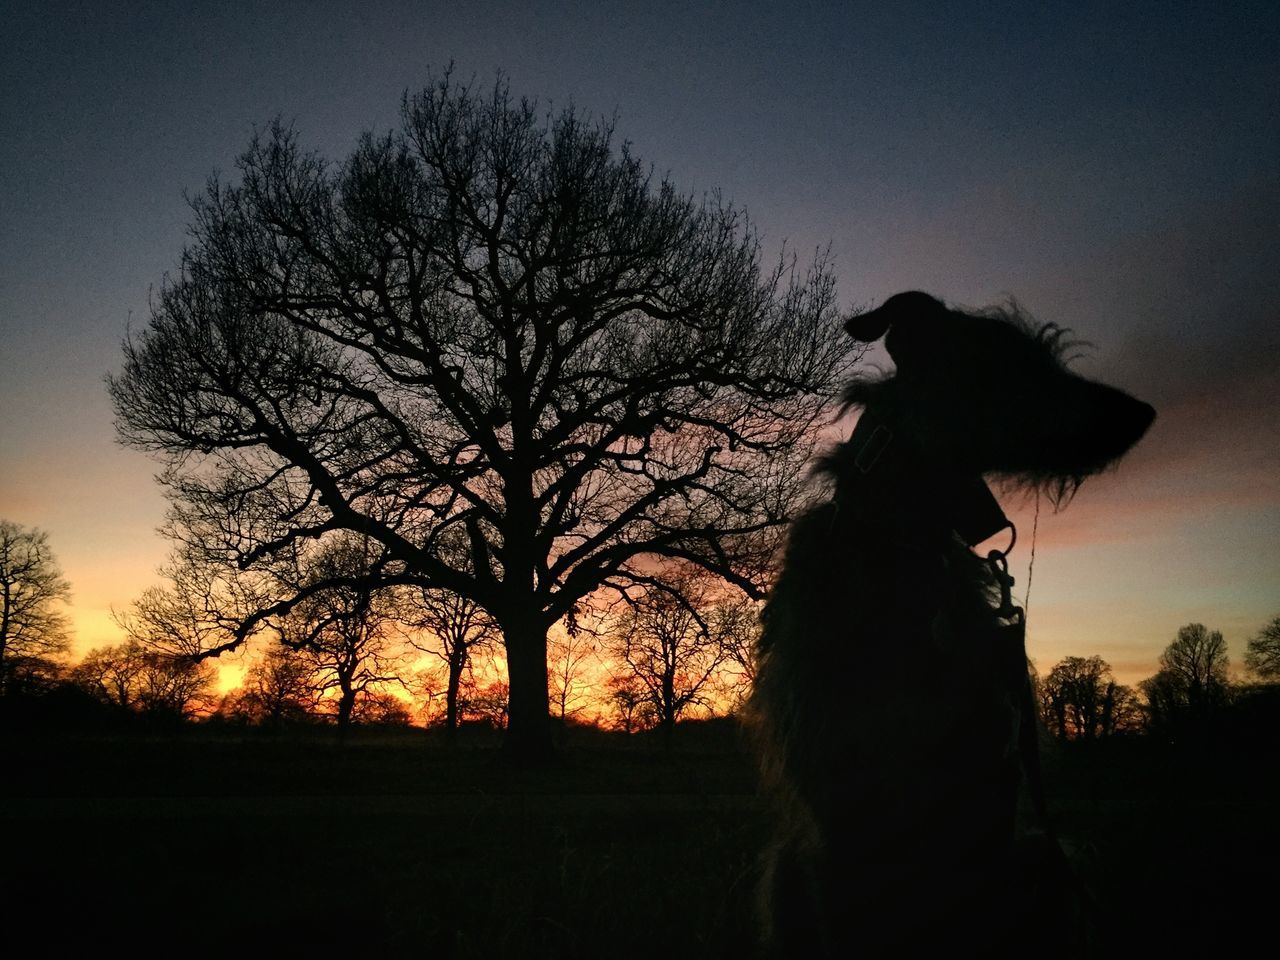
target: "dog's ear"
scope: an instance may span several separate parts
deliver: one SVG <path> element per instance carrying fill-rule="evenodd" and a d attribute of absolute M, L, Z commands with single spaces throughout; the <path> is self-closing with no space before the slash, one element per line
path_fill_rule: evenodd
<path fill-rule="evenodd" d="M 919 347 L 928 341 L 932 329 L 948 312 L 944 304 L 928 294 L 918 291 L 909 291 L 894 295 L 873 310 L 850 317 L 845 324 L 845 329 L 854 339 L 864 342 L 873 342 L 888 333 L 885 345 L 890 355 L 899 366 L 918 353 Z"/>

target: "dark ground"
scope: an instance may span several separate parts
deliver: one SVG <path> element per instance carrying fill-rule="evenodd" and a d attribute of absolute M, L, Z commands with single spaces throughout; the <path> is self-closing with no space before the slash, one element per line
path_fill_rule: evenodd
<path fill-rule="evenodd" d="M 545 772 L 514 771 L 499 764 L 485 735 L 451 750 L 426 733 L 361 735 L 343 745 L 320 735 L 284 737 L 191 731 L 180 737 L 2 739 L 0 936 L 50 948 L 120 945 L 137 957 L 235 951 L 364 955 L 387 952 L 438 957 L 729 957 L 751 953 L 750 895 L 766 821 L 747 754 L 733 727 L 724 724 L 681 728 L 673 754 L 665 755 L 656 742 L 581 734 L 567 739 L 563 764 Z M 1259 937 L 1274 944 L 1280 821 L 1277 754 L 1241 749 L 1177 748 L 1140 740 L 1056 752 L 1047 758 L 1046 779 L 1059 830 L 1071 843 L 1098 904 L 1101 956 L 1227 956 Z"/>

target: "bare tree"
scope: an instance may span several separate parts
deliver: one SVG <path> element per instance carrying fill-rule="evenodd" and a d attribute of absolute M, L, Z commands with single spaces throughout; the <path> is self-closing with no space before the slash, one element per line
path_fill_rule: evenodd
<path fill-rule="evenodd" d="M 744 596 L 719 602 L 709 613 L 709 627 L 720 640 L 724 655 L 722 673 L 729 701 L 735 711 L 746 704 L 756 677 L 757 662 L 756 651 L 760 629 L 759 608 L 757 603 Z"/>
<path fill-rule="evenodd" d="M 353 714 L 353 721 L 364 726 L 393 727 L 406 727 L 412 724 L 411 704 L 389 690 L 383 690 L 368 690 L 357 700 Z"/>
<path fill-rule="evenodd" d="M 1264 680 L 1280 680 L 1280 615 L 1274 617 L 1252 638 L 1248 642 L 1245 663 L 1248 669 Z"/>
<path fill-rule="evenodd" d="M 90 693 L 101 702 L 124 709 L 135 709 L 138 705 L 139 693 L 138 676 L 141 670 L 141 648 L 135 643 L 109 647 L 95 648 L 85 655 L 69 674 L 71 682 Z"/>
<path fill-rule="evenodd" d="M 113 618 L 130 639 L 147 648 L 170 655 L 200 658 L 206 650 L 225 644 L 235 637 L 237 629 L 247 616 L 267 602 L 262 594 L 253 590 L 250 579 L 224 564 L 215 562 L 188 545 L 178 550 L 173 559 L 160 570 L 166 584 L 147 588 L 123 611 L 113 611 Z"/>
<path fill-rule="evenodd" d="M 587 666 L 597 659 L 598 646 L 594 632 L 584 629 L 572 617 L 563 635 L 548 638 L 548 677 L 550 701 L 553 715 L 563 721 L 580 713 L 588 704 L 593 685 L 586 677 Z"/>
<path fill-rule="evenodd" d="M 634 674 L 622 672 L 611 676 L 606 683 L 607 700 L 617 728 L 628 734 L 652 728 L 658 721 L 644 685 Z"/>
<path fill-rule="evenodd" d="M 104 703 L 154 718 L 171 719 L 186 719 L 208 704 L 214 678 L 211 665 L 185 656 L 176 656 L 156 651 L 131 640 L 122 644 L 91 650 L 70 673 L 70 680 Z"/>
<path fill-rule="evenodd" d="M 500 626 L 511 672 L 509 749 L 529 757 L 549 750 L 546 635 L 580 600 L 605 585 L 622 590 L 652 558 L 684 558 L 758 595 L 774 536 L 794 507 L 816 429 L 852 362 L 824 256 L 804 271 L 790 257 L 762 267 L 760 243 L 745 216 L 713 195 L 699 202 L 654 177 L 605 122 L 589 121 L 569 110 L 544 119 L 534 103 L 514 100 L 503 81 L 484 95 L 445 76 L 404 103 L 399 131 L 366 137 L 338 166 L 302 149 L 294 133 L 276 123 L 240 157 L 238 183 L 213 179 L 198 199 L 180 271 L 162 285 L 147 328 L 124 344 L 124 370 L 110 385 L 123 440 L 166 456 L 173 503 L 215 538 L 211 550 L 250 571 L 338 528 L 358 531 L 386 547 L 385 575 L 455 592 L 484 607 Z M 459 566 L 438 546 L 457 535 L 469 545 L 468 562 Z M 283 597 L 257 617 L 269 620 L 302 598 Z"/>
<path fill-rule="evenodd" d="M 272 622 L 282 644 L 296 651 L 309 670 L 313 687 L 321 697 L 336 691 L 335 717 L 340 730 L 345 732 L 358 713 L 358 701 L 372 694 L 385 692 L 387 685 L 403 685 L 399 673 L 404 661 L 403 643 L 396 629 L 405 615 L 404 599 L 395 588 L 384 585 L 377 576 L 376 546 L 362 537 L 339 535 L 328 539 L 323 548 L 307 558 L 292 580 L 296 595 L 304 599 L 290 605 L 288 612 Z"/>
<path fill-rule="evenodd" d="M 447 694 L 448 678 L 448 670 L 443 662 L 426 664 L 411 671 L 403 681 L 412 700 L 418 706 L 414 714 L 424 726 L 431 727 L 445 724 L 446 708 L 445 699 Z"/>
<path fill-rule="evenodd" d="M 236 701 L 236 711 L 249 721 L 276 727 L 285 722 L 306 719 L 315 706 L 315 694 L 310 667 L 296 651 L 276 642 L 247 669 L 247 673 Z"/>
<path fill-rule="evenodd" d="M 459 719 L 459 698 L 463 680 L 475 653 L 489 649 L 497 639 L 496 623 L 474 600 L 452 591 L 423 587 L 414 598 L 414 613 L 410 614 L 413 626 L 426 630 L 433 640 L 428 643 L 412 634 L 409 641 L 418 649 L 438 657 L 445 666 L 445 728 L 451 735 L 456 731 Z"/>
<path fill-rule="evenodd" d="M 707 620 L 711 607 L 708 578 L 690 568 L 666 570 L 661 577 L 651 577 L 649 585 L 635 598 L 628 598 L 626 613 L 618 620 L 611 640 L 612 652 L 625 666 L 625 672 L 639 680 L 641 693 L 651 706 L 666 742 L 670 744 L 676 721 L 691 707 L 714 707 L 710 694 L 711 679 L 726 658 L 723 638 Z"/>
<path fill-rule="evenodd" d="M 461 720 L 476 722 L 499 729 L 508 727 L 510 718 L 510 687 L 508 682 L 502 679 L 484 680 L 477 678 L 473 671 L 469 670 L 465 679 L 460 701 Z"/>
<path fill-rule="evenodd" d="M 1208 630 L 1203 624 L 1191 623 L 1180 628 L 1174 641 L 1170 643 L 1160 657 L 1161 671 L 1141 684 L 1148 701 L 1148 717 L 1152 728 L 1185 728 L 1202 731 L 1226 703 L 1229 695 L 1227 648 L 1221 632 Z"/>
<path fill-rule="evenodd" d="M 1181 722 L 1185 720 L 1187 711 L 1184 689 L 1179 680 L 1171 671 L 1162 670 L 1138 684 L 1146 701 L 1146 724 L 1149 732 L 1166 734 L 1174 731 Z"/>
<path fill-rule="evenodd" d="M 1131 733 L 1141 730 L 1145 719 L 1141 697 L 1136 689 L 1127 685 L 1108 682 L 1104 701 L 1103 722 L 1100 728 L 1102 736 L 1110 736 L 1117 733 Z"/>
<path fill-rule="evenodd" d="M 49 547 L 46 533 L 36 529 L 28 530 L 7 520 L 0 520 L 0 695 L 9 691 L 11 676 L 20 666 L 26 669 L 40 669 L 49 659 L 63 656 L 68 649 L 67 620 L 59 606 L 69 601 L 70 588 L 63 576 Z"/>
<path fill-rule="evenodd" d="M 1138 725 L 1139 713 L 1137 697 L 1132 689 L 1116 682 L 1109 665 L 1100 656 L 1063 658 L 1037 686 L 1046 724 L 1059 739 L 1102 739 L 1124 730 L 1132 730 Z"/>
<path fill-rule="evenodd" d="M 1176 638 L 1161 655 L 1160 662 L 1162 669 L 1170 672 L 1179 682 L 1184 691 L 1188 707 L 1194 712 L 1220 705 L 1225 698 L 1228 685 L 1227 673 L 1228 661 L 1226 644 L 1220 631 L 1209 631 L 1203 624 L 1193 623 L 1180 628 Z"/>

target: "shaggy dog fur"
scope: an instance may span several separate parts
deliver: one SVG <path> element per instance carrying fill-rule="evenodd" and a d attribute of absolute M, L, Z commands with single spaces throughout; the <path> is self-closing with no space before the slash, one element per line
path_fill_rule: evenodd
<path fill-rule="evenodd" d="M 1048 492 L 1057 503 L 1067 500 L 1084 478 L 1111 465 L 1137 442 L 1154 418 L 1153 408 L 1111 387 L 1084 379 L 1067 370 L 1069 342 L 1060 327 L 1035 325 L 1012 308 L 973 313 L 950 310 L 930 296 L 915 292 L 898 295 L 846 324 L 853 337 L 869 342 L 888 331 L 885 345 L 896 366 L 895 375 L 852 383 L 845 401 L 864 410 L 857 431 L 822 465 L 834 493 L 793 523 L 783 569 L 766 605 L 752 709 L 761 743 L 764 774 L 779 804 L 779 830 L 760 891 L 770 956 L 994 956 L 1033 952 L 1025 938 L 1040 922 L 1015 825 L 1021 770 L 1018 723 L 1035 723 L 1025 712 L 1026 669 L 1019 612 L 1001 602 L 1001 586 L 989 563 L 969 547 L 998 530 L 1005 519 L 982 481 L 988 477 Z"/>

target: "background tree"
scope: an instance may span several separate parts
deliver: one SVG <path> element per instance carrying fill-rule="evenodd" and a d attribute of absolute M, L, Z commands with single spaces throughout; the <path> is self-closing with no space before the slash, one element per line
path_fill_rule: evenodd
<path fill-rule="evenodd" d="M 54 659 L 64 656 L 69 646 L 66 617 L 59 607 L 69 601 L 70 587 L 61 574 L 44 532 L 35 529 L 29 530 L 7 520 L 0 520 L 0 694 L 8 693 L 22 675 L 48 673 Z"/>
<path fill-rule="evenodd" d="M 294 595 L 304 598 L 289 605 L 289 611 L 273 623 L 284 646 L 295 650 L 309 671 L 312 687 L 322 699 L 329 691 L 336 692 L 335 720 L 343 733 L 359 715 L 359 701 L 375 693 L 384 693 L 388 684 L 402 684 L 399 672 L 405 658 L 397 628 L 405 614 L 404 599 L 396 588 L 386 586 L 375 572 L 379 561 L 371 559 L 378 547 L 362 537 L 338 534 L 305 561 L 293 580 Z"/>
<path fill-rule="evenodd" d="M 160 570 L 166 584 L 148 588 L 123 611 L 113 612 L 113 618 L 130 639 L 147 648 L 175 656 L 201 657 L 206 650 L 225 644 L 234 638 L 238 627 L 249 614 L 261 608 L 267 602 L 261 592 L 254 592 L 251 580 L 212 558 L 194 544 L 180 541 L 180 547 L 171 561 Z M 168 529 L 170 536 L 177 538 L 172 523 Z"/>
<path fill-rule="evenodd" d="M 414 716 L 420 724 L 426 727 L 444 726 L 446 711 L 445 699 L 447 690 L 447 667 L 441 662 L 429 662 L 409 671 L 403 681 L 411 699 L 418 706 Z"/>
<path fill-rule="evenodd" d="M 646 689 L 642 682 L 632 673 L 621 672 L 611 676 L 606 683 L 607 703 L 616 728 L 627 734 L 650 729 L 656 724 L 657 718 Z"/>
<path fill-rule="evenodd" d="M 139 686 L 137 678 L 141 668 L 141 647 L 135 643 L 96 648 L 88 652 L 71 671 L 69 676 L 72 683 L 93 695 L 100 702 L 126 710 L 136 709 L 139 696 Z"/>
<path fill-rule="evenodd" d="M 1060 739 L 1101 739 L 1136 726 L 1140 716 L 1137 696 L 1131 688 L 1117 683 L 1108 664 L 1100 656 L 1063 658 L 1038 685 L 1042 706 L 1042 714 L 1050 731 Z"/>
<path fill-rule="evenodd" d="M 498 635 L 495 622 L 475 601 L 452 591 L 423 587 L 414 596 L 414 613 L 410 614 L 413 626 L 426 631 L 430 637 L 429 642 L 417 635 L 410 635 L 410 641 L 414 647 L 439 658 L 445 666 L 444 702 L 445 708 L 443 719 L 446 730 L 451 734 L 456 732 L 459 719 L 460 692 L 474 655 L 490 649 Z"/>
<path fill-rule="evenodd" d="M 662 578 L 651 578 L 649 586 L 635 598 L 628 598 L 628 608 L 614 628 L 611 645 L 613 654 L 638 682 L 641 695 L 649 704 L 669 745 L 676 721 L 691 707 L 713 708 L 709 695 L 712 677 L 726 658 L 723 637 L 714 630 L 708 616 L 711 609 L 708 578 L 689 568 L 667 570 Z"/>
<path fill-rule="evenodd" d="M 581 712 L 588 704 L 594 685 L 587 678 L 587 668 L 597 660 L 598 647 L 595 634 L 578 624 L 575 617 L 570 620 L 567 628 L 562 635 L 549 638 L 548 674 L 549 696 L 553 715 L 563 721 Z"/>
<path fill-rule="evenodd" d="M 724 655 L 721 672 L 724 683 L 726 700 L 735 711 L 746 703 L 756 676 L 756 645 L 760 630 L 759 605 L 745 596 L 722 601 L 713 608 L 710 615 L 710 629 L 719 639 Z"/>
<path fill-rule="evenodd" d="M 394 727 L 406 727 L 412 724 L 412 711 L 409 703 L 389 690 L 374 689 L 366 691 L 356 702 L 353 714 L 353 722 L 363 726 Z"/>
<path fill-rule="evenodd" d="M 1228 665 L 1227 646 L 1220 631 L 1210 631 L 1201 623 L 1191 623 L 1180 628 L 1176 638 L 1160 656 L 1161 669 L 1173 674 L 1184 692 L 1188 707 L 1194 713 L 1220 705 L 1225 701 L 1228 685 L 1227 673 Z"/>
<path fill-rule="evenodd" d="M 501 628 L 511 677 L 509 748 L 523 756 L 548 750 L 547 630 L 602 585 L 622 590 L 658 556 L 696 563 L 758 596 L 775 535 L 792 511 L 820 421 L 852 361 L 834 301 L 834 280 L 822 256 L 805 272 L 788 258 L 764 268 L 757 236 L 745 216 L 713 195 L 698 202 L 655 178 L 605 122 L 588 122 L 571 110 L 543 119 L 534 103 L 514 100 L 502 81 L 486 96 L 446 76 L 403 104 L 401 129 L 383 136 L 366 135 L 348 160 L 336 166 L 301 148 L 293 132 L 276 124 L 241 156 L 236 184 L 214 179 L 193 204 L 192 238 L 176 276 L 165 280 L 146 330 L 125 344 L 124 372 L 110 383 L 122 439 L 169 458 L 165 480 L 179 509 L 205 525 L 213 552 L 247 571 L 267 566 L 302 544 L 338 529 L 356 530 L 386 547 L 385 575 L 455 592 L 484 607 Z M 228 648 L 295 601 L 284 597 L 243 624 Z M 471 554 L 460 566 L 440 546 L 457 537 Z"/>
<path fill-rule="evenodd" d="M 1104 712 L 1104 724 L 1101 729 L 1101 736 L 1111 736 L 1118 733 L 1133 733 L 1142 730 L 1145 718 L 1142 700 L 1138 690 L 1131 686 L 1120 684 L 1108 684 L 1106 708 Z"/>
<path fill-rule="evenodd" d="M 251 722 L 273 726 L 307 719 L 314 707 L 316 691 L 313 685 L 310 666 L 293 650 L 276 642 L 248 668 L 236 700 L 235 711 Z"/>
<path fill-rule="evenodd" d="M 1203 731 L 1227 702 L 1229 694 L 1227 648 L 1221 632 L 1208 630 L 1203 624 L 1191 623 L 1180 628 L 1174 641 L 1165 649 L 1160 658 L 1161 670 L 1142 684 L 1148 703 L 1149 720 L 1153 728 L 1183 728 Z"/>
<path fill-rule="evenodd" d="M 122 644 L 91 650 L 70 673 L 70 680 L 104 703 L 154 719 L 171 720 L 188 719 L 201 709 L 208 706 L 214 679 L 212 667 L 207 663 L 185 656 L 162 653 L 131 640 Z"/>
<path fill-rule="evenodd" d="M 1245 661 L 1247 668 L 1262 679 L 1272 681 L 1280 679 L 1280 614 L 1270 620 L 1248 643 Z"/>
<path fill-rule="evenodd" d="M 510 716 L 510 685 L 505 679 L 484 679 L 476 676 L 473 670 L 468 669 L 460 699 L 460 719 L 464 721 L 477 722 L 498 729 L 502 729 L 508 727 Z"/>

